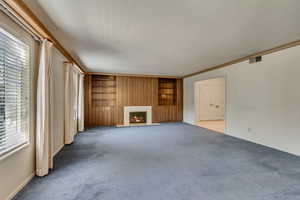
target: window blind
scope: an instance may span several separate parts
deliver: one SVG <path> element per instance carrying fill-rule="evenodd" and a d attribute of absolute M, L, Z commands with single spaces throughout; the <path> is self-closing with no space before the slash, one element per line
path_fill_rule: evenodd
<path fill-rule="evenodd" d="M 29 46 L 8 32 L 1 28 L 0 29 L 0 156 L 5 154 L 24 144 L 28 143 L 29 139 L 29 66 L 30 50 Z"/>

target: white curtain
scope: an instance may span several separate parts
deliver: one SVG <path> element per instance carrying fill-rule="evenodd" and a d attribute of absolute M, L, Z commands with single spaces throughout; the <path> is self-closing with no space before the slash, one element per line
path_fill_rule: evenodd
<path fill-rule="evenodd" d="M 74 137 L 76 134 L 78 130 L 78 99 L 79 75 L 77 71 L 73 66 L 71 63 L 65 63 L 66 70 L 65 87 L 65 139 L 65 144 L 69 144 L 73 143 L 74 139 Z"/>
<path fill-rule="evenodd" d="M 76 70 L 75 67 L 72 67 L 72 80 L 73 86 L 72 84 L 73 90 L 73 92 L 71 97 L 74 102 L 73 107 L 72 124 L 73 122 L 72 130 L 74 137 L 77 134 L 78 130 L 78 101 L 79 83 L 79 75 Z"/>
<path fill-rule="evenodd" d="M 37 85 L 37 103 L 36 126 L 36 176 L 43 176 L 48 175 L 49 169 L 53 168 L 53 157 L 52 150 L 53 146 L 52 141 L 52 136 L 50 128 L 51 112 L 51 88 L 52 90 L 51 83 L 52 72 L 51 65 L 52 43 L 46 40 L 41 43 L 39 66 L 38 80 Z"/>
<path fill-rule="evenodd" d="M 78 101 L 78 131 L 84 131 L 84 74 L 79 74 L 79 84 Z"/>

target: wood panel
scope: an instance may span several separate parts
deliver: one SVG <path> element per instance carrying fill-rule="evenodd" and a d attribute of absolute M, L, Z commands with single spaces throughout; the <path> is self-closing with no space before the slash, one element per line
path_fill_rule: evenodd
<path fill-rule="evenodd" d="M 85 104 L 85 113 L 84 111 L 85 117 L 85 127 L 90 127 L 91 125 L 91 107 L 92 103 L 91 88 L 91 80 L 92 76 L 88 75 L 86 75 L 84 79 L 85 96 L 84 100 Z"/>
<path fill-rule="evenodd" d="M 93 108 L 91 111 L 90 125 L 91 127 L 98 126 L 111 126 L 115 125 L 115 106 L 95 106 L 97 107 L 93 107 Z"/>
<path fill-rule="evenodd" d="M 176 83 L 176 101 L 174 105 L 158 105 L 159 93 L 159 89 L 158 87 L 159 81 L 157 77 L 144 77 L 122 76 L 116 76 L 116 89 L 115 104 L 112 99 L 111 104 L 99 106 L 95 106 L 95 101 L 93 104 L 93 99 L 97 94 L 93 94 L 92 91 L 102 93 L 104 89 L 97 91 L 95 91 L 92 84 L 94 75 L 86 75 L 86 91 L 85 95 L 86 105 L 86 126 L 99 126 L 104 125 L 108 126 L 120 124 L 123 124 L 123 112 L 124 106 L 152 106 L 152 118 L 153 122 L 169 122 L 182 121 L 182 79 L 175 79 Z M 107 89 L 106 92 L 110 92 Z"/>
<path fill-rule="evenodd" d="M 112 126 L 116 124 L 116 84 L 115 77 L 109 76 L 95 76 L 87 75 L 85 79 L 85 123 L 86 127 L 99 126 Z"/>
<path fill-rule="evenodd" d="M 158 123 L 159 122 L 171 122 L 182 121 L 183 115 L 183 83 L 181 79 L 177 79 L 176 96 L 176 104 L 174 105 L 158 105 L 155 110 Z"/>
<path fill-rule="evenodd" d="M 157 78 L 139 77 L 132 77 L 118 76 L 117 79 L 117 124 L 123 124 L 123 110 L 124 106 L 152 106 L 157 105 L 157 97 L 156 93 L 157 95 Z M 156 119 L 154 115 L 154 120 Z"/>
<path fill-rule="evenodd" d="M 177 81 L 176 79 L 164 78 L 159 78 L 158 81 L 158 105 L 176 105 L 177 97 Z"/>

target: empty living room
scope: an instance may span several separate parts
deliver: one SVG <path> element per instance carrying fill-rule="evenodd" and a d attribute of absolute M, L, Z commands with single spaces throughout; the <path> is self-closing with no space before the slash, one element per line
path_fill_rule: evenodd
<path fill-rule="evenodd" d="M 0 200 L 300 200 L 300 90 L 300 0 L 294 0 L 87 0 L 0 0 Z"/>

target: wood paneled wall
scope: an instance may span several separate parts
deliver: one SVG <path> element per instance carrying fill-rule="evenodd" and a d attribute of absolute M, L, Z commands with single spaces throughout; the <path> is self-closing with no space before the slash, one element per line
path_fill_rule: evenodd
<path fill-rule="evenodd" d="M 183 83 L 182 79 L 177 79 L 177 90 L 176 94 L 177 96 L 175 105 L 159 105 L 155 108 L 156 118 L 157 122 L 171 122 L 182 121 L 183 119 Z"/>
<path fill-rule="evenodd" d="M 85 83 L 85 112 L 85 126 L 89 127 L 94 126 L 111 126 L 115 125 L 116 121 L 116 83 L 115 78 L 117 77 L 111 76 L 92 76 L 88 75 L 90 76 L 86 76 Z"/>
<path fill-rule="evenodd" d="M 123 124 L 123 110 L 124 106 L 153 106 L 152 109 L 154 109 L 155 105 L 157 105 L 158 98 L 156 98 L 157 96 L 157 79 L 155 78 L 132 77 L 117 77 L 117 124 Z M 156 119 L 155 112 L 153 114 L 153 122 L 157 121 Z"/>
<path fill-rule="evenodd" d="M 175 105 L 158 105 L 158 78 L 145 77 L 119 76 L 116 77 L 116 104 L 114 107 L 92 106 L 92 75 L 87 75 L 85 81 L 85 121 L 86 127 L 106 125 L 107 126 L 115 125 L 119 124 L 119 125 L 123 124 L 123 110 L 124 106 L 152 106 L 152 117 L 153 122 L 169 122 L 182 121 L 182 80 L 177 78 L 177 100 Z"/>
<path fill-rule="evenodd" d="M 84 106 L 85 104 L 84 108 L 85 122 L 85 127 L 91 127 L 92 125 L 91 120 L 92 122 L 92 108 L 92 100 L 91 89 L 92 91 L 91 84 L 91 80 L 92 76 L 88 75 L 86 77 L 85 75 L 84 84 L 85 91 Z"/>

